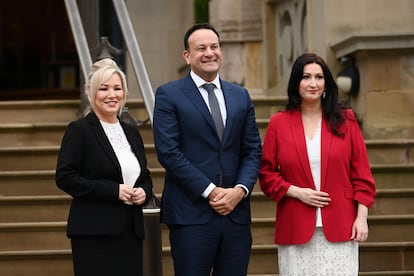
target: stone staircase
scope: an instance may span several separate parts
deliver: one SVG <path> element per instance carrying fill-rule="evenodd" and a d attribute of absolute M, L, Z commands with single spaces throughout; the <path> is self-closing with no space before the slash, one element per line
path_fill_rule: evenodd
<path fill-rule="evenodd" d="M 77 117 L 79 108 L 79 101 L 75 100 L 56 101 L 36 101 L 0 102 L 0 275 L 15 276 L 35 275 L 48 276 L 57 275 L 66 276 L 73 275 L 72 269 L 70 244 L 65 234 L 66 228 L 66 220 L 71 198 L 55 187 L 54 172 L 59 144 L 67 123 Z M 398 141 L 387 141 L 372 140 L 366 142 L 372 167 L 378 190 L 376 201 L 369 215 L 370 233 L 369 240 L 360 246 L 360 275 L 414 275 L 414 140 Z M 275 203 L 263 196 L 257 184 L 252 195 L 252 219 L 253 247 L 248 276 L 277 276 L 277 247 L 273 243 L 273 235 Z M 151 127 L 145 124 L 140 128 L 146 147 L 148 160 L 154 183 L 155 194 L 161 195 L 164 172 L 156 159 Z M 263 138 L 270 115 L 283 107 L 285 98 L 261 98 L 254 99 L 258 124 Z M 162 225 L 162 254 L 163 276 L 169 276 L 173 274 L 166 226 Z M 145 120 L 147 116 L 141 101 L 129 101 L 129 110 L 136 118 Z"/>

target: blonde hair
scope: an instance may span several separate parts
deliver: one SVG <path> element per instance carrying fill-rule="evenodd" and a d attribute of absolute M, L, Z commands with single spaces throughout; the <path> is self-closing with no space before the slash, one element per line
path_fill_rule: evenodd
<path fill-rule="evenodd" d="M 88 75 L 88 79 L 85 84 L 85 94 L 86 94 L 90 104 L 90 108 L 94 111 L 94 100 L 97 92 L 100 86 L 111 77 L 114 73 L 118 74 L 121 80 L 122 88 L 124 92 L 124 96 L 119 113 L 119 115 L 122 111 L 122 108 L 125 106 L 128 93 L 127 83 L 125 74 L 123 72 L 119 67 L 115 61 L 109 58 L 105 58 L 95 62 L 91 67 Z"/>

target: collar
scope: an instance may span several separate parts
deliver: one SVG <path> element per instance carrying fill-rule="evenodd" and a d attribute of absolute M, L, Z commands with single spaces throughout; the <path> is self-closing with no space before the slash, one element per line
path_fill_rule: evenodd
<path fill-rule="evenodd" d="M 192 71 L 190 71 L 190 75 L 192 79 L 198 88 L 199 88 L 207 82 L 204 80 L 199 76 Z M 215 79 L 211 82 L 208 83 L 214 83 L 217 89 L 221 90 L 221 87 L 220 78 L 218 74 Z"/>

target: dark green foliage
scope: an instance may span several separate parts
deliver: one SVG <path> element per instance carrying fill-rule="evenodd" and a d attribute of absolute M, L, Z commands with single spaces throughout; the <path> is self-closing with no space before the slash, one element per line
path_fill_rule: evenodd
<path fill-rule="evenodd" d="M 195 23 L 198 23 L 209 22 L 209 0 L 194 0 L 195 18 Z"/>

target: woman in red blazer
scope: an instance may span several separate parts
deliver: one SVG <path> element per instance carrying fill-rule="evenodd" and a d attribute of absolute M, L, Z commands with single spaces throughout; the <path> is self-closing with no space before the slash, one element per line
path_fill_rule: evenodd
<path fill-rule="evenodd" d="M 288 87 L 288 103 L 285 110 L 271 116 L 264 141 L 260 175 L 260 186 L 265 195 L 277 202 L 275 233 L 275 242 L 278 246 L 279 270 L 280 275 L 309 275 L 313 270 L 318 275 L 358 275 L 358 243 L 366 240 L 368 236 L 368 226 L 367 221 L 368 209 L 374 202 L 375 186 L 363 137 L 353 110 L 341 107 L 338 103 L 338 88 L 328 67 L 322 58 L 314 54 L 306 53 L 297 58 L 293 65 Z"/>

